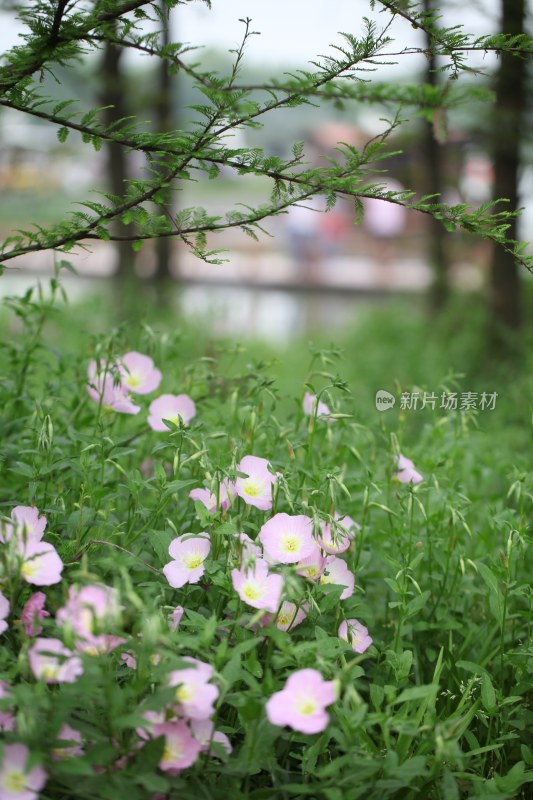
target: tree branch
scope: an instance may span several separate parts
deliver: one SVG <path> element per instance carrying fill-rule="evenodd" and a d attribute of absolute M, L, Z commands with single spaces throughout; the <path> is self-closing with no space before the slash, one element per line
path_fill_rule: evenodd
<path fill-rule="evenodd" d="M 65 10 L 69 0 L 59 0 L 54 17 L 50 34 L 49 40 L 49 44 L 52 48 L 57 44 L 62 20 Z"/>
<path fill-rule="evenodd" d="M 50 39 L 44 41 L 38 36 L 29 41 L 23 50 L 19 48 L 15 54 L 15 67 L 12 62 L 0 69 L 0 94 L 4 94 L 16 87 L 19 82 L 36 72 L 42 69 L 47 62 L 56 58 L 56 52 L 60 49 L 71 43 L 82 41 L 96 28 L 102 24 L 116 20 L 128 13 L 143 6 L 151 5 L 151 0 L 127 0 L 116 7 L 113 11 L 108 10 L 96 15 L 87 15 L 85 23 L 67 35 L 59 36 L 59 27 L 54 41 Z M 17 69 L 16 64 L 18 60 L 22 65 Z M 27 55 L 28 59 L 23 58 Z"/>

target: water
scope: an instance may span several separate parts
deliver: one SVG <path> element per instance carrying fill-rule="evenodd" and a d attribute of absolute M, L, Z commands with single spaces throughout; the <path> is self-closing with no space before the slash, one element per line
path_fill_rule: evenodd
<path fill-rule="evenodd" d="M 228 241 L 227 262 L 219 265 L 208 264 L 194 256 L 187 248 L 176 246 L 172 252 L 172 268 L 178 273 L 171 304 L 179 318 L 191 319 L 209 328 L 216 335 L 236 336 L 244 342 L 247 337 L 281 345 L 294 338 L 320 331 L 336 331 L 350 325 L 362 312 L 399 293 L 423 293 L 431 282 L 431 273 L 421 254 L 400 249 L 390 261 L 381 263 L 368 249 L 351 247 L 349 252 L 325 255 L 312 262 L 294 260 L 286 250 L 258 243 L 243 249 Z M 75 269 L 77 274 L 61 269 L 60 278 L 71 303 L 87 301 L 88 296 L 110 292 L 110 278 L 115 271 L 117 254 L 112 244 L 92 241 L 89 250 L 80 249 L 65 256 Z M 6 271 L 0 278 L 0 297 L 12 294 L 19 295 L 39 282 L 47 288 L 54 266 L 54 255 L 49 251 L 32 253 L 6 262 Z M 153 246 L 147 244 L 139 254 L 138 265 L 147 277 L 156 255 Z M 150 305 L 153 284 L 141 278 L 139 286 L 144 300 Z"/>

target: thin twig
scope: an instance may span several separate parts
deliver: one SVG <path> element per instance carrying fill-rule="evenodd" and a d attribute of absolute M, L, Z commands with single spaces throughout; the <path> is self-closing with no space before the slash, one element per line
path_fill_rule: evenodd
<path fill-rule="evenodd" d="M 146 568 L 160 575 L 164 573 L 146 562 L 138 556 L 125 548 L 113 542 L 106 540 L 93 539 L 86 545 L 82 549 L 67 565 L 71 565 L 79 561 L 88 550 L 92 546 L 96 544 L 103 545 L 109 545 L 129 555 L 143 564 Z"/>

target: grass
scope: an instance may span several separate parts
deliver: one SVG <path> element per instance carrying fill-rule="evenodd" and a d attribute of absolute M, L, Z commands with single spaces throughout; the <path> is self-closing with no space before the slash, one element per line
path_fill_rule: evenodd
<path fill-rule="evenodd" d="M 15 730 L 5 740 L 25 743 L 49 774 L 42 798 L 146 797 L 148 793 L 208 798 L 343 798 L 460 800 L 470 798 L 530 798 L 533 766 L 530 736 L 532 712 L 531 471 L 531 380 L 526 331 L 522 372 L 493 364 L 487 356 L 484 311 L 468 298 L 431 325 L 405 302 L 370 314 L 333 346 L 319 336 L 312 347 L 297 341 L 284 353 L 253 342 L 245 351 L 231 342 L 214 342 L 205 328 L 176 327 L 176 321 L 144 311 L 144 319 L 114 329 L 105 301 L 65 310 L 59 297 L 43 303 L 34 295 L 10 303 L 0 354 L 2 429 L 0 505 L 6 517 L 15 505 L 36 505 L 48 520 L 46 540 L 54 544 L 65 564 L 61 582 L 44 588 L 49 616 L 42 636 L 61 638 L 72 648 L 77 640 L 54 620 L 71 587 L 104 583 L 120 592 L 122 614 L 104 624 L 126 641 L 110 654 L 82 655 L 84 674 L 74 683 L 45 684 L 34 677 L 26 659 L 31 643 L 16 619 L 33 588 L 22 580 L 3 544 L 3 591 L 12 603 L 0 666 L 11 693 L 3 708 L 17 714 Z M 258 628 L 260 612 L 238 600 L 229 573 L 240 558 L 233 534 L 245 530 L 254 540 L 273 513 L 306 514 L 324 523 L 335 510 L 355 518 L 362 527 L 343 559 L 356 578 L 354 595 L 340 602 L 340 589 L 300 578 L 290 565 L 278 565 L 288 599 L 309 609 L 306 620 L 287 634 L 273 623 Z M 214 726 L 228 736 L 234 752 L 206 754 L 175 776 L 159 768 L 165 743 L 160 736 L 138 735 L 145 709 L 175 711 L 167 677 L 191 655 L 212 665 L 218 693 Z M 113 358 L 130 349 L 150 354 L 165 376 L 160 391 L 190 394 L 198 405 L 192 425 L 157 434 L 147 427 L 145 409 L 153 397 L 136 396 L 144 409 L 135 417 L 105 411 L 90 399 L 84 386 L 89 358 Z M 264 706 L 292 672 L 311 667 L 340 686 L 327 728 L 314 735 L 272 725 Z M 247 453 L 266 457 L 280 474 L 272 511 L 262 511 L 241 501 L 213 515 L 187 498 L 191 487 L 219 484 Z M 383 414 L 375 409 L 374 394 L 380 387 L 398 395 L 403 391 L 499 392 L 494 411 L 460 412 L 392 410 Z M 185 531 L 209 531 L 212 547 L 202 581 L 173 590 L 161 573 L 170 541 Z M 360 655 L 336 635 L 341 620 L 355 618 L 368 627 L 374 645 Z M 51 758 L 64 723 L 81 732 L 85 753 L 74 758 Z M 305 384 L 340 415 L 335 423 L 303 415 L 301 403 Z M 414 488 L 394 480 L 398 452 L 412 459 L 425 479 Z M 186 611 L 177 632 L 168 630 L 167 613 L 179 603 Z M 128 669 L 119 656 L 124 649 L 136 655 L 137 669 Z"/>

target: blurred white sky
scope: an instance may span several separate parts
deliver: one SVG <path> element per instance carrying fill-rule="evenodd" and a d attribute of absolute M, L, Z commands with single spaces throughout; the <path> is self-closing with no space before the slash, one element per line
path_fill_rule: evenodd
<path fill-rule="evenodd" d="M 250 17 L 253 23 L 252 27 L 262 34 L 249 41 L 248 59 L 271 64 L 287 63 L 302 64 L 328 51 L 329 45 L 343 43 L 338 31 L 348 32 L 358 36 L 363 30 L 362 20 L 364 16 L 376 21 L 379 30 L 391 20 L 388 12 L 381 12 L 379 2 L 373 11 L 369 0 L 214 0 L 210 10 L 201 0 L 194 0 L 185 6 L 178 7 L 176 38 L 181 41 L 201 42 L 214 47 L 231 47 L 238 43 L 242 27 L 239 18 Z M 491 32 L 497 25 L 497 0 L 481 0 L 480 9 L 476 0 L 460 4 L 460 11 L 446 17 L 446 25 L 450 18 L 465 25 L 465 29 L 477 33 Z M 407 46 L 417 46 L 422 42 L 419 34 L 406 22 L 398 18 L 389 32 L 396 42 L 394 52 Z M 399 63 L 405 71 L 413 67 L 414 59 L 402 58 Z M 447 1 L 450 7 L 455 3 Z"/>
<path fill-rule="evenodd" d="M 248 64 L 282 65 L 304 65 L 318 55 L 328 52 L 330 44 L 342 44 L 338 31 L 350 32 L 358 36 L 362 30 L 362 17 L 367 16 L 376 20 L 380 28 L 389 18 L 387 12 L 379 13 L 379 3 L 372 12 L 369 0 L 213 0 L 212 10 L 199 0 L 193 0 L 175 9 L 174 39 L 184 42 L 227 50 L 239 44 L 243 28 L 238 18 L 248 17 L 252 18 L 252 28 L 262 35 L 251 38 L 247 50 Z M 446 0 L 447 11 L 444 17 L 445 24 L 463 24 L 466 30 L 475 34 L 489 33 L 497 28 L 498 0 L 469 0 L 465 3 L 458 0 Z M 4 51 L 17 43 L 17 35 L 21 29 L 10 14 L 0 11 L 0 50 Z M 396 20 L 390 34 L 396 39 L 395 51 L 406 46 L 416 46 L 420 41 L 416 32 L 404 20 Z M 386 77 L 391 78 L 391 70 L 406 72 L 416 68 L 417 62 L 412 58 L 401 57 L 397 67 L 386 69 Z M 482 60 L 478 57 L 474 63 L 481 66 Z"/>

